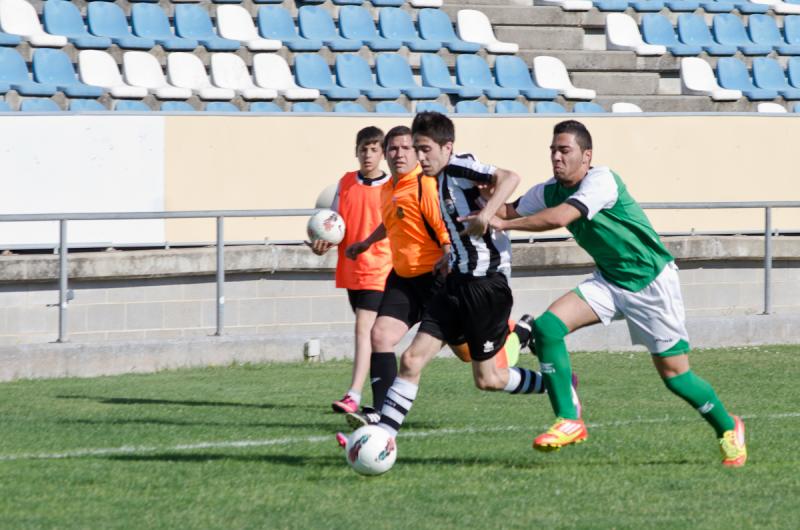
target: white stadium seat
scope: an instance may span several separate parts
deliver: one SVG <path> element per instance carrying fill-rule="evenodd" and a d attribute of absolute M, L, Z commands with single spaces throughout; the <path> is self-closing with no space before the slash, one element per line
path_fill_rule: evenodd
<path fill-rule="evenodd" d="M 20 35 L 29 41 L 31 45 L 45 47 L 61 47 L 66 46 L 68 42 L 67 37 L 60 35 L 53 35 L 44 31 L 39 20 L 36 10 L 33 6 L 24 0 L 0 0 L 0 27 L 4 32 L 15 35 Z"/>
<path fill-rule="evenodd" d="M 641 56 L 647 56 L 662 55 L 666 53 L 666 46 L 660 45 L 646 44 L 642 38 L 636 21 L 630 16 L 624 13 L 609 13 L 606 17 L 606 46 L 608 50 L 613 50 L 632 51 Z"/>
<path fill-rule="evenodd" d="M 111 95 L 118 98 L 145 98 L 148 93 L 147 88 L 131 86 L 124 82 L 113 57 L 108 52 L 97 50 L 81 50 L 78 56 L 78 68 L 80 79 L 86 84 L 98 86 L 108 89 Z"/>
<path fill-rule="evenodd" d="M 794 3 L 788 3 L 781 0 L 750 0 L 752 3 L 766 5 L 770 6 L 770 8 L 774 13 L 783 15 L 794 14 L 800 14 L 800 4 Z"/>
<path fill-rule="evenodd" d="M 519 44 L 499 41 L 495 35 L 490 22 L 486 15 L 480 11 L 468 9 L 464 9 L 459 11 L 457 15 L 457 27 L 459 36 L 463 41 L 474 42 L 484 45 L 490 53 L 517 53 L 519 49 Z"/>
<path fill-rule="evenodd" d="M 777 113 L 784 114 L 789 112 L 783 105 L 777 103 L 771 102 L 762 102 L 757 104 L 757 112 L 762 113 Z"/>
<path fill-rule="evenodd" d="M 130 85 L 143 87 L 154 93 L 159 99 L 188 99 L 192 94 L 191 89 L 178 87 L 169 84 L 166 79 L 159 63 L 155 56 L 143 51 L 131 51 L 123 53 L 123 69 L 125 81 Z"/>
<path fill-rule="evenodd" d="M 681 60 L 680 71 L 682 93 L 693 95 L 705 95 L 709 96 L 716 101 L 732 101 L 740 99 L 743 95 L 740 90 L 723 89 L 718 84 L 710 65 L 705 60 L 695 57 L 686 57 Z"/>
<path fill-rule="evenodd" d="M 612 104 L 611 109 L 612 113 L 643 113 L 642 109 L 637 105 L 632 103 L 626 102 L 616 102 Z"/>
<path fill-rule="evenodd" d="M 443 0 L 410 0 L 411 6 L 415 8 L 439 8 L 443 6 Z"/>
<path fill-rule="evenodd" d="M 275 54 L 262 54 L 253 55 L 253 70 L 256 85 L 263 88 L 276 89 L 286 100 L 315 100 L 321 95 L 317 89 L 299 87 L 291 73 L 289 66 L 284 58 Z"/>
<path fill-rule="evenodd" d="M 533 72 L 536 83 L 541 87 L 556 90 L 567 99 L 589 100 L 594 99 L 596 95 L 596 91 L 591 89 L 577 88 L 573 85 L 570 79 L 565 66 L 558 58 L 550 56 L 539 56 L 534 58 L 533 65 Z"/>
<path fill-rule="evenodd" d="M 213 81 L 215 85 L 225 88 L 234 89 L 246 100 L 271 100 L 278 96 L 276 89 L 256 87 L 242 58 L 233 53 L 218 53 L 211 56 L 211 72 Z"/>
<path fill-rule="evenodd" d="M 589 11 L 593 6 L 592 0 L 535 0 L 533 5 L 542 6 L 555 6 L 560 7 L 565 11 Z"/>
<path fill-rule="evenodd" d="M 249 13 L 244 7 L 237 5 L 219 5 L 217 8 L 217 20 L 218 30 L 221 37 L 233 40 L 240 40 L 250 51 L 274 51 L 280 49 L 282 45 L 281 40 L 269 39 L 265 39 L 260 36 L 253 20 Z"/>
<path fill-rule="evenodd" d="M 190 52 L 175 52 L 167 55 L 167 77 L 172 84 L 179 87 L 190 89 L 198 95 L 201 100 L 229 100 L 235 97 L 234 89 L 216 87 L 211 84 L 202 61 L 194 54 Z"/>

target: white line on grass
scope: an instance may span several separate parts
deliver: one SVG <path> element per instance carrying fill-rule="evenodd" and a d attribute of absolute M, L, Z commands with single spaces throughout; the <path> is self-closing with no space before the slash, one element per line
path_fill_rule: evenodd
<path fill-rule="evenodd" d="M 302 443 L 333 443 L 333 435 L 323 436 L 291 437 L 258 440 L 248 440 L 205 442 L 167 446 L 124 446 L 113 448 L 93 448 L 79 449 L 55 453 L 29 453 L 0 455 L 0 461 L 10 461 L 44 459 L 60 459 L 105 456 L 143 454 L 161 452 L 188 451 L 204 449 L 244 448 L 274 446 L 284 446 Z M 485 427 L 448 428 L 423 431 L 404 431 L 401 438 L 421 438 L 433 436 L 441 436 L 529 430 L 531 426 L 507 426 L 503 427 Z M 593 428 L 609 428 L 640 424 L 653 424 L 697 421 L 698 417 L 664 417 L 662 418 L 640 418 L 600 423 L 588 423 L 587 426 Z M 764 415 L 742 415 L 742 419 L 767 419 L 800 418 L 800 411 Z"/>

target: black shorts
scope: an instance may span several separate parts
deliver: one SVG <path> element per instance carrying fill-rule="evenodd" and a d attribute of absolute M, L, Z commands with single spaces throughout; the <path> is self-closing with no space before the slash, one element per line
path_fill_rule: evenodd
<path fill-rule="evenodd" d="M 378 317 L 387 316 L 395 318 L 405 323 L 409 328 L 421 320 L 423 312 L 431 298 L 438 282 L 436 277 L 431 273 L 407 278 L 397 275 L 393 269 L 387 278 L 383 299 L 378 310 Z"/>
<path fill-rule="evenodd" d="M 444 288 L 437 291 L 428 305 L 419 330 L 450 344 L 459 344 L 467 342 L 473 360 L 480 361 L 490 359 L 504 346 L 509 330 L 508 323 L 513 303 L 513 297 L 505 275 L 501 273 L 493 273 L 483 277 L 479 277 L 451 272 L 448 276 Z"/>
<path fill-rule="evenodd" d="M 348 299 L 352 310 L 355 313 L 357 309 L 360 309 L 372 311 L 377 311 L 380 305 L 383 295 L 383 291 L 369 290 L 361 290 L 347 289 Z"/>

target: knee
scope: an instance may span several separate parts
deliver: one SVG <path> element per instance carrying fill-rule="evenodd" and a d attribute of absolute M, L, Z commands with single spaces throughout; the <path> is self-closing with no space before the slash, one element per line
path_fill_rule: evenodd
<path fill-rule="evenodd" d="M 486 391 L 493 391 L 502 390 L 504 386 L 498 375 L 494 373 L 485 374 L 477 373 L 474 376 L 474 381 L 476 388 Z"/>
<path fill-rule="evenodd" d="M 407 350 L 401 357 L 400 362 L 399 375 L 405 378 L 412 378 L 417 376 L 420 374 L 423 367 L 423 363 L 421 358 L 414 355 Z"/>
<path fill-rule="evenodd" d="M 381 322 L 376 322 L 373 326 L 370 333 L 370 338 L 374 351 L 392 351 L 396 345 L 400 338 L 394 336 L 393 330 L 388 326 L 383 325 Z"/>
<path fill-rule="evenodd" d="M 535 320 L 535 325 L 533 331 L 535 342 L 538 344 L 543 344 L 561 341 L 568 333 L 568 328 L 560 318 L 550 311 L 547 311 Z"/>

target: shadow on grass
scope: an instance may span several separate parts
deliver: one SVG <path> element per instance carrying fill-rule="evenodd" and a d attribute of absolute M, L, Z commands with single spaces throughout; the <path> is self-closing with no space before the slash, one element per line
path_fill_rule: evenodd
<path fill-rule="evenodd" d="M 231 428 L 238 427 L 248 427 L 269 429 L 278 428 L 301 428 L 305 429 L 312 428 L 320 430 L 329 430 L 334 427 L 329 423 L 319 423 L 301 422 L 297 423 L 277 422 L 220 422 L 198 421 L 187 421 L 157 418 L 138 418 L 134 419 L 113 419 L 101 420 L 85 419 L 57 420 L 56 423 L 64 425 L 158 425 L 168 426 L 209 427 Z"/>
<path fill-rule="evenodd" d="M 111 397 L 76 395 L 56 395 L 56 399 L 69 399 L 95 401 L 102 404 L 139 405 L 172 405 L 206 407 L 236 407 L 262 409 L 280 409 L 284 408 L 316 410 L 318 407 L 305 405 L 283 404 L 273 404 L 267 403 L 263 404 L 213 401 L 195 400 L 173 400 L 159 399 Z"/>

